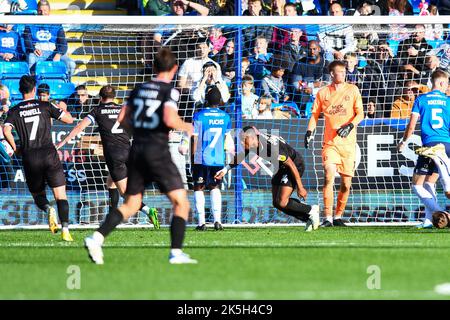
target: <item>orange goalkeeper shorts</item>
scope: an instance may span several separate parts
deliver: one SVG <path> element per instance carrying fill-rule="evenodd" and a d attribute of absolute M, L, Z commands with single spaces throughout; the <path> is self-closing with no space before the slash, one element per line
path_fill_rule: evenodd
<path fill-rule="evenodd" d="M 356 149 L 356 145 L 351 144 L 349 145 L 341 145 L 337 146 L 333 145 L 324 145 L 322 151 L 322 158 L 324 166 L 330 164 L 336 164 L 338 173 L 347 175 L 348 176 L 354 176 L 355 164 Z"/>

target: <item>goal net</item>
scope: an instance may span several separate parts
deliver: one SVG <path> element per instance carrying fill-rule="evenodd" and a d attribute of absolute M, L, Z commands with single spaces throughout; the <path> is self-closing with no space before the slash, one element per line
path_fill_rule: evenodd
<path fill-rule="evenodd" d="M 295 25 L 290 19 L 287 24 L 250 24 L 244 20 L 241 24 L 211 21 L 207 24 L 152 24 L 150 19 L 146 24 L 74 24 L 63 24 L 68 45 L 68 55 L 77 65 L 70 81 L 76 86 L 84 85 L 90 96 L 86 102 L 80 102 L 81 96 L 74 93 L 69 97 L 60 97 L 77 120 L 72 126 L 54 122 L 52 136 L 55 143 L 61 141 L 98 101 L 98 91 L 108 83 L 117 89 L 117 103 L 124 103 L 133 87 L 152 77 L 153 71 L 151 67 L 153 56 L 161 46 L 170 47 L 177 57 L 179 68 L 173 83 L 180 91 L 179 115 L 191 122 L 195 111 L 202 108 L 204 93 L 199 90 L 205 64 L 214 65 L 217 71 L 217 80 L 225 84 L 221 92 L 224 103 L 221 108 L 230 114 L 235 130 L 250 125 L 271 134 L 279 135 L 303 155 L 306 167 L 302 180 L 308 192 L 307 203 L 323 206 L 322 195 L 323 176 L 321 149 L 324 121 L 320 118 L 312 147 L 304 149 L 303 140 L 315 95 L 320 88 L 331 82 L 327 67 L 332 60 L 341 59 L 347 62 L 347 81 L 358 85 L 363 98 L 365 118 L 357 129 L 357 154 L 352 188 L 343 219 L 357 223 L 401 223 L 416 222 L 424 217 L 424 209 L 409 187 L 416 158 L 413 149 L 421 145 L 419 128 L 414 134 L 402 154 L 395 149 L 406 127 L 414 99 L 420 94 L 430 90 L 430 74 L 435 67 L 447 70 L 450 59 L 450 47 L 447 41 L 448 27 L 438 23 L 418 25 L 396 22 L 365 25 L 346 22 L 345 16 L 340 24 L 321 24 L 316 20 L 309 24 Z M 97 127 L 91 126 L 58 151 L 66 173 L 70 210 L 70 223 L 76 225 L 98 225 L 108 212 L 107 170 Z M 273 208 L 271 182 L 274 166 L 258 161 L 256 154 L 250 154 L 241 166 L 227 174 L 222 185 L 222 221 L 229 224 L 286 223 L 300 222 Z M 47 224 L 45 215 L 36 208 L 26 186 L 20 158 L 15 156 L 10 163 L 1 165 L 0 226 L 38 226 Z M 172 157 L 180 172 L 194 209 L 190 158 L 177 152 L 182 136 L 181 132 L 171 132 L 170 147 Z M 143 201 L 158 210 L 161 225 L 169 225 L 171 211 L 170 204 L 154 185 L 149 185 Z M 138 213 L 127 224 L 147 226 L 149 222 L 144 214 Z M 438 201 L 445 208 L 445 200 L 441 186 L 437 185 Z M 213 220 L 206 191 L 207 222 Z M 198 222 L 194 210 L 189 217 L 190 225 Z M 341 179 L 336 177 L 335 196 Z M 23 31 L 23 25 L 16 25 L 14 30 Z M 47 198 L 53 198 L 49 189 Z"/>

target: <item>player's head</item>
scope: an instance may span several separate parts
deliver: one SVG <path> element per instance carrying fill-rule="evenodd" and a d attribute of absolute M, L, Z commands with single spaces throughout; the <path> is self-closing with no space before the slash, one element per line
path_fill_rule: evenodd
<path fill-rule="evenodd" d="M 110 85 L 105 85 L 107 86 L 103 86 L 100 90 L 99 95 L 103 103 L 104 102 L 111 101 L 115 98 L 116 94 L 116 90 Z"/>
<path fill-rule="evenodd" d="M 79 103 L 83 104 L 88 100 L 89 96 L 87 89 L 88 88 L 84 85 L 80 85 L 75 88 L 76 95 L 75 95 L 79 102 Z"/>
<path fill-rule="evenodd" d="M 450 224 L 450 215 L 448 212 L 444 211 L 437 211 L 433 213 L 432 218 L 432 222 L 434 226 L 435 227 L 439 229 L 444 229 L 442 228 L 450 227 L 449 222 Z"/>
<path fill-rule="evenodd" d="M 438 69 L 431 74 L 431 78 L 432 86 L 433 90 L 439 90 L 445 93 L 448 87 L 449 83 L 449 76 L 445 71 L 441 70 Z"/>
<path fill-rule="evenodd" d="M 357 66 L 358 62 L 357 54 L 353 52 L 349 52 L 344 55 L 344 59 L 346 66 L 349 70 L 355 70 L 353 69 Z"/>
<path fill-rule="evenodd" d="M 167 73 L 170 77 L 172 80 L 177 70 L 177 65 L 175 56 L 169 48 L 163 48 L 165 47 L 161 48 L 160 48 L 156 55 L 155 55 L 153 64 L 153 68 L 157 74 L 162 73 Z"/>
<path fill-rule="evenodd" d="M 50 95 L 50 89 L 49 85 L 45 83 L 40 83 L 37 89 L 37 95 L 39 100 L 42 101 L 49 101 Z"/>
<path fill-rule="evenodd" d="M 31 95 L 35 96 L 36 90 L 36 81 L 34 77 L 29 75 L 23 75 L 20 80 L 19 83 L 19 90 L 22 94 L 23 95 Z"/>
<path fill-rule="evenodd" d="M 240 135 L 240 140 L 245 150 L 249 150 L 252 149 L 257 148 L 259 144 L 258 133 L 256 128 L 252 126 L 248 126 L 244 127 Z"/>
<path fill-rule="evenodd" d="M 329 64 L 329 72 L 332 79 L 332 82 L 336 84 L 344 83 L 345 82 L 346 74 L 346 66 L 345 62 L 339 60 L 335 60 Z"/>
<path fill-rule="evenodd" d="M 46 0 L 40 0 L 37 7 L 38 15 L 46 16 L 49 16 L 50 14 L 50 3 Z"/>
<path fill-rule="evenodd" d="M 218 87 L 216 86 L 212 86 L 208 88 L 205 96 L 205 100 L 208 106 L 213 107 L 215 107 L 221 104 L 222 98 L 221 93 Z"/>

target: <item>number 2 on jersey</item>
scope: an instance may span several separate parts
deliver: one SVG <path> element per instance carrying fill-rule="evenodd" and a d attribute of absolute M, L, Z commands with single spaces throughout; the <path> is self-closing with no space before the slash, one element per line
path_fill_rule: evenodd
<path fill-rule="evenodd" d="M 115 134 L 119 134 L 123 133 L 123 129 L 119 128 L 120 124 L 117 120 L 114 125 L 111 129 L 111 133 Z M 118 115 L 109 115 L 108 117 L 111 119 L 117 119 L 118 117 Z"/>

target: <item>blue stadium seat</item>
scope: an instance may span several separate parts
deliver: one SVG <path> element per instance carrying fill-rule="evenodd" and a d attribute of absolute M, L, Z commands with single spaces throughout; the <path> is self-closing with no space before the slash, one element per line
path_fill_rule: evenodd
<path fill-rule="evenodd" d="M 397 54 L 399 46 L 400 41 L 396 40 L 390 40 L 386 41 L 388 42 L 390 48 L 392 49 L 394 56 L 397 56 Z"/>
<path fill-rule="evenodd" d="M 23 75 L 28 74 L 29 74 L 28 64 L 25 62 L 8 62 L 2 61 L 4 62 L 0 62 L 0 80 L 13 79 L 20 79 Z"/>
<path fill-rule="evenodd" d="M 73 83 L 62 81 L 64 80 L 44 80 L 46 81 L 41 81 L 37 84 L 37 88 L 41 83 L 45 83 L 49 85 L 50 89 L 50 96 L 52 99 L 61 100 L 69 98 L 70 95 L 75 92 L 75 86 Z"/>
<path fill-rule="evenodd" d="M 63 80 L 68 83 L 68 73 L 67 68 L 64 62 L 60 61 L 40 61 L 36 63 L 35 75 L 38 81 L 46 79 L 56 79 Z"/>
<path fill-rule="evenodd" d="M 10 94 L 10 98 L 11 102 L 17 101 L 18 100 L 22 100 L 22 95 L 19 90 L 19 79 L 8 79 L 6 80 L 2 80 L 2 84 L 8 87 Z"/>
<path fill-rule="evenodd" d="M 443 40 L 427 40 L 427 42 L 433 49 L 437 48 L 441 45 L 445 43 L 445 41 Z"/>

